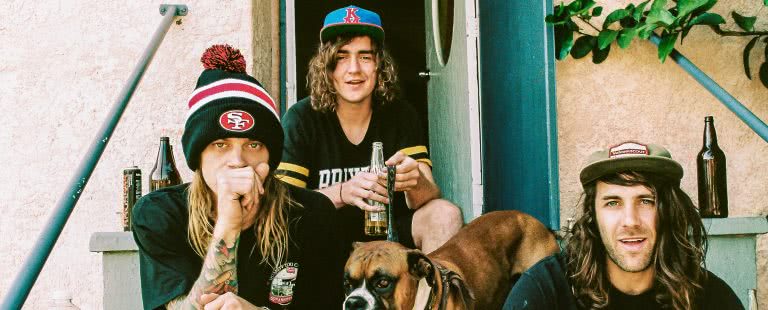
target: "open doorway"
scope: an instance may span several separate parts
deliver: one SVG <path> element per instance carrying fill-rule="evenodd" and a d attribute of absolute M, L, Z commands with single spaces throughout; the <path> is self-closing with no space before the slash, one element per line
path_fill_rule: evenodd
<path fill-rule="evenodd" d="M 427 95 L 427 80 L 419 77 L 419 72 L 426 70 L 425 35 L 425 10 L 423 1 L 397 0 L 362 0 L 358 1 L 340 0 L 292 0 L 285 3 L 293 3 L 294 12 L 295 50 L 287 53 L 295 52 L 295 73 L 296 101 L 308 96 L 306 84 L 307 67 L 310 59 L 317 49 L 319 42 L 319 32 L 322 27 L 325 15 L 333 10 L 350 5 L 355 5 L 378 13 L 381 17 L 385 33 L 385 46 L 392 55 L 398 67 L 400 82 L 404 99 L 410 103 L 418 112 L 421 119 L 425 138 L 428 138 Z M 295 103 L 287 101 L 288 105 Z"/>

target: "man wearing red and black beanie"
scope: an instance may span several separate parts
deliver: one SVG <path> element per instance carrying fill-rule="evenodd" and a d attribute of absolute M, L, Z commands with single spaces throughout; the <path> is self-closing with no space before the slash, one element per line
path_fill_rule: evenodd
<path fill-rule="evenodd" d="M 201 60 L 205 69 L 187 103 L 189 109 L 182 140 L 187 165 L 195 172 L 192 182 L 159 190 L 142 197 L 133 210 L 133 234 L 139 248 L 143 302 L 145 309 L 167 308 L 172 309 L 217 309 L 234 306 L 244 309 L 266 308 L 317 309 L 339 308 L 342 300 L 341 284 L 343 263 L 338 238 L 335 234 L 335 208 L 324 195 L 277 181 L 273 173 L 281 158 L 284 137 L 276 104 L 256 79 L 246 74 L 245 61 L 239 51 L 227 45 L 215 45 L 204 52 Z"/>

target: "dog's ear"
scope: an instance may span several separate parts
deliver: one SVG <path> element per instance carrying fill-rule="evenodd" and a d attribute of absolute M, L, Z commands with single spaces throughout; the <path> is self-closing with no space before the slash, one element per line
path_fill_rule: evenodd
<path fill-rule="evenodd" d="M 455 273 L 450 276 L 449 281 L 450 290 L 456 292 L 458 296 L 457 297 L 464 307 L 464 309 L 473 309 L 474 305 L 475 297 L 473 293 L 467 286 L 463 279 Z"/>
<path fill-rule="evenodd" d="M 417 250 L 409 250 L 407 253 L 407 261 L 409 268 L 409 272 L 414 275 L 420 278 L 426 278 L 426 279 L 430 286 L 434 286 L 435 282 L 434 275 L 434 267 L 430 259 L 424 255 L 421 251 Z"/>

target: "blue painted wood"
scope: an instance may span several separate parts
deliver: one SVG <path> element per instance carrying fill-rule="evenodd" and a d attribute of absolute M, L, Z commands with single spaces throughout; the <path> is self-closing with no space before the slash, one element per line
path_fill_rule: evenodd
<path fill-rule="evenodd" d="M 545 15 L 552 10 L 552 0 L 532 1 L 519 1 L 497 0 L 495 1 L 479 1 L 480 25 L 481 104 L 482 114 L 483 163 L 485 211 L 513 209 L 523 211 L 533 215 L 552 229 L 559 229 L 559 200 L 555 88 L 553 32 L 544 22 Z"/>

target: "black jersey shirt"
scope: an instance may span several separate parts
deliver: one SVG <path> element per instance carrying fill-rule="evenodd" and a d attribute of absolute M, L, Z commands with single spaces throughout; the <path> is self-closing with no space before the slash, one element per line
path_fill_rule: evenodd
<path fill-rule="evenodd" d="M 261 263 L 262 258 L 256 246 L 255 230 L 250 228 L 241 232 L 237 258 L 237 266 L 239 289 L 238 295 L 255 305 L 275 309 L 339 309 L 343 301 L 342 280 L 343 259 L 340 255 L 339 244 L 334 232 L 335 220 L 335 210 L 332 204 L 324 195 L 288 185 L 291 197 L 303 206 L 291 209 L 289 213 L 289 246 L 288 257 L 278 266 L 271 267 L 265 263 Z M 142 295 L 145 309 L 164 308 L 164 304 L 179 296 L 187 294 L 201 273 L 203 260 L 193 250 L 187 238 L 188 215 L 187 194 L 188 183 L 152 192 L 139 200 L 133 210 L 133 234 L 139 248 Z"/>
<path fill-rule="evenodd" d="M 361 171 L 367 171 L 370 164 L 373 142 L 382 142 L 385 160 L 400 151 L 414 159 L 432 166 L 417 114 L 409 104 L 401 101 L 393 102 L 385 105 L 375 104 L 367 131 L 363 140 L 356 145 L 349 141 L 344 132 L 335 112 L 320 112 L 311 108 L 310 98 L 304 98 L 291 107 L 286 113 L 282 120 L 285 136 L 282 161 L 276 172 L 281 180 L 294 185 L 314 190 L 324 188 L 340 182 L 345 182 Z M 410 228 L 412 212 L 406 204 L 403 192 L 396 192 L 394 202 L 394 215 L 400 231 L 401 242 L 413 248 Z M 362 232 L 362 214 L 352 214 L 353 220 L 359 222 L 354 225 L 345 222 L 343 230 L 353 230 Z M 349 212 L 356 212 L 355 208 L 345 208 L 342 213 L 342 221 L 349 222 Z M 365 239 L 353 237 L 357 242 Z"/>

